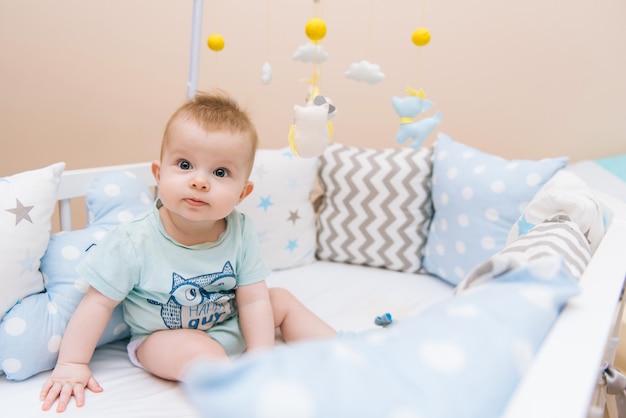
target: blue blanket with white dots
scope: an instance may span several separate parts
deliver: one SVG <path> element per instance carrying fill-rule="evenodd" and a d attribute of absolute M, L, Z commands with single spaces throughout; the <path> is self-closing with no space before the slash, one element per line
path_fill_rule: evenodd
<path fill-rule="evenodd" d="M 561 258 L 556 256 L 537 260 L 432 306 L 416 316 L 380 329 L 325 340 L 278 346 L 274 349 L 243 356 L 228 363 L 200 362 L 193 365 L 184 380 L 187 392 L 205 417 L 321 417 L 408 417 L 451 418 L 476 417 L 486 418 L 500 416 L 517 385 L 566 301 L 579 292 L 579 285 L 564 266 Z"/>

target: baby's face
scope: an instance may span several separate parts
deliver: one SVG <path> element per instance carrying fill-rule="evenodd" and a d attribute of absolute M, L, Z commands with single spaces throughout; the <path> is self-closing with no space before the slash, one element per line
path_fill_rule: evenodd
<path fill-rule="evenodd" d="M 251 184 L 248 180 L 252 162 L 252 145 L 246 134 L 223 131 L 206 131 L 193 121 L 182 119 L 173 120 L 169 128 L 159 168 L 155 174 L 159 185 L 159 194 L 164 206 L 169 210 L 187 219 L 195 221 L 209 220 L 213 221 L 225 218 L 233 209 L 251 190 Z"/>

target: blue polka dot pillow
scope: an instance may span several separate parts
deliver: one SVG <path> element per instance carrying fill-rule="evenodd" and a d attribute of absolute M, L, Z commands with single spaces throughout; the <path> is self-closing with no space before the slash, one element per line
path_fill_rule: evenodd
<path fill-rule="evenodd" d="M 563 157 L 538 160 L 509 160 L 483 152 L 458 142 L 440 132 L 434 145 L 432 186 L 431 190 L 434 209 L 434 214 L 429 231 L 422 264 L 425 270 L 455 285 L 459 284 L 473 268 L 493 255 L 504 247 L 509 231 L 518 219 L 525 207 L 545 183 L 559 170 L 567 164 L 569 158 Z"/>
<path fill-rule="evenodd" d="M 287 147 L 280 149 L 261 149 L 257 151 L 253 170 L 250 179 L 254 184 L 254 191 L 236 208 L 252 219 L 258 236 L 262 255 L 272 270 L 286 269 L 314 262 L 316 243 L 315 217 L 311 198 L 317 173 L 318 161 L 314 159 L 296 158 Z"/>
<path fill-rule="evenodd" d="M 132 219 L 149 210 L 153 203 L 152 193 L 142 180 L 127 172 L 116 172 L 95 179 L 86 195 L 88 223 L 84 229 L 58 233 L 51 236 L 40 266 L 44 279 L 45 291 L 25 298 L 5 315 L 0 325 L 0 365 L 7 378 L 13 380 L 22 380 L 54 367 L 66 325 L 88 287 L 86 283 L 74 269 L 90 247 L 94 245 L 115 225 Z M 129 332 L 124 322 L 120 305 L 116 309 L 98 345 L 128 337 Z"/>
<path fill-rule="evenodd" d="M 531 262 L 523 267 L 509 271 L 489 282 L 429 307 L 421 313 L 384 329 L 334 339 L 279 346 L 273 349 L 242 357 L 230 363 L 197 363 L 191 366 L 185 381 L 187 390 L 203 417 L 230 416 L 253 418 L 270 417 L 408 417 L 453 418 L 497 417 L 502 414 L 511 396 L 566 301 L 579 292 L 579 286 L 559 257 L 546 257 Z M 241 402 L 242 392 L 246 394 L 246 402 Z"/>

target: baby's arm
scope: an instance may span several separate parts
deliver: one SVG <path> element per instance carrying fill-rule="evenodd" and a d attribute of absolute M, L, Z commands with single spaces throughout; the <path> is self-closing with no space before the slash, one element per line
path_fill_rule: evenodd
<path fill-rule="evenodd" d="M 99 339 L 107 325 L 115 307 L 119 302 L 108 298 L 96 290 L 90 287 L 69 322 L 61 344 L 59 355 L 56 366 L 50 377 L 44 384 L 41 391 L 40 398 L 43 402 L 42 409 L 45 411 L 50 409 L 54 402 L 58 398 L 57 412 L 63 412 L 66 408 L 72 395 L 75 397 L 77 408 L 84 404 L 85 387 L 95 392 L 101 392 L 102 388 L 94 378 L 88 366 Z"/>
<path fill-rule="evenodd" d="M 275 337 L 273 313 L 268 290 L 265 281 L 261 281 L 253 284 L 239 286 L 236 291 L 237 306 L 239 310 L 240 324 L 247 348 L 248 352 L 258 349 L 263 348 L 273 347 Z"/>

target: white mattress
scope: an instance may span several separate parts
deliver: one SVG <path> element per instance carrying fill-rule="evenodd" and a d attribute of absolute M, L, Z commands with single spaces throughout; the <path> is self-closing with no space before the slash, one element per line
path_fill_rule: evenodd
<path fill-rule="evenodd" d="M 375 268 L 328 262 L 317 262 L 304 268 L 274 272 L 268 280 L 268 286 L 288 288 L 300 300 L 336 329 L 344 331 L 361 331 L 375 327 L 374 320 L 376 316 L 389 312 L 397 320 L 413 315 L 428 306 L 451 295 L 454 288 L 441 280 L 425 275 L 407 274 Z"/>
<path fill-rule="evenodd" d="M 197 412 L 188 400 L 178 384 L 155 378 L 142 370 L 132 366 L 128 360 L 124 340 L 98 348 L 95 353 L 91 364 L 92 370 L 100 384 L 104 387 L 104 392 L 97 394 L 86 391 L 86 405 L 80 409 L 76 408 L 73 399 L 62 417 L 176 417 L 185 418 L 198 416 Z M 0 409 L 4 417 L 19 417 L 58 416 L 55 411 L 41 412 L 41 403 L 38 399 L 41 386 L 50 373 L 44 372 L 25 381 L 19 382 L 12 382 L 5 379 L 0 380 Z"/>
<path fill-rule="evenodd" d="M 389 311 L 396 321 L 415 314 L 426 307 L 451 295 L 453 288 L 441 280 L 427 276 L 400 273 L 380 269 L 325 262 L 318 262 L 299 268 L 274 272 L 267 282 L 271 287 L 284 287 L 290 290 L 307 306 L 338 330 L 349 331 L 359 331 L 375 328 L 374 318 Z M 104 388 L 104 392 L 97 394 L 87 391 L 85 407 L 77 409 L 72 401 L 63 417 L 194 417 L 198 415 L 179 384 L 158 379 L 131 365 L 126 355 L 125 342 L 116 342 L 97 349 L 91 364 L 95 377 Z M 39 391 L 49 372 L 45 372 L 23 382 L 11 382 L 0 376 L 0 409 L 4 417 L 24 417 L 49 416 L 55 412 L 40 412 Z"/>

